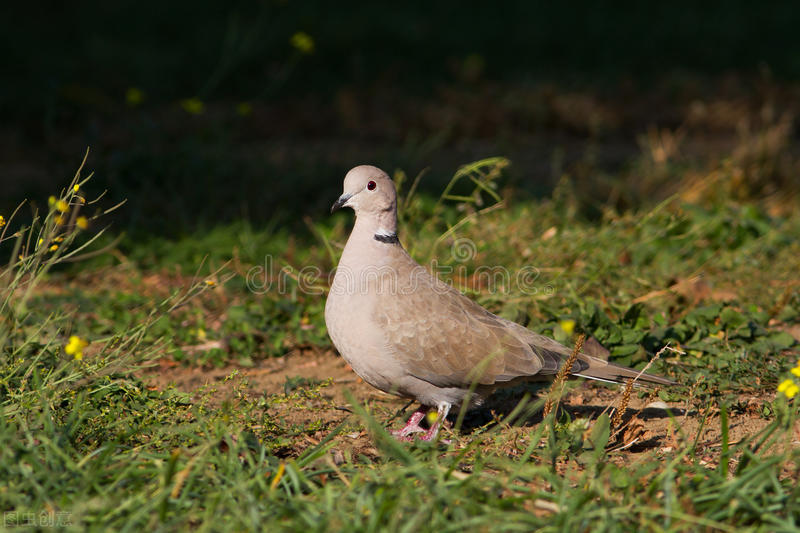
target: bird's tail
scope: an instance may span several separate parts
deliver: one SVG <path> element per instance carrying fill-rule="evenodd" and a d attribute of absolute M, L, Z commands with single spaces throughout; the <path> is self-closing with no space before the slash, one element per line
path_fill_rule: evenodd
<path fill-rule="evenodd" d="M 623 383 L 630 379 L 634 379 L 636 383 L 655 385 L 673 385 L 678 384 L 674 381 L 657 375 L 647 373 L 619 365 L 594 357 L 583 354 L 579 354 L 576 364 L 582 368 L 577 368 L 573 367 L 572 375 L 605 382 L 616 383 Z"/>

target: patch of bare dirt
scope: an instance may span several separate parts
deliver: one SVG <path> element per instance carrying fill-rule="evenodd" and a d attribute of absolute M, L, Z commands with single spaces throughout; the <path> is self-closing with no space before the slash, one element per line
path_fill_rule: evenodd
<path fill-rule="evenodd" d="M 165 388 L 172 385 L 179 390 L 190 393 L 198 391 L 202 386 L 211 386 L 218 389 L 220 393 L 217 399 L 221 401 L 232 388 L 231 384 L 224 381 L 235 371 L 248 382 L 247 391 L 253 394 L 278 394 L 284 392 L 287 379 L 301 377 L 314 382 L 333 379 L 332 385 L 324 389 L 336 403 L 344 403 L 344 389 L 350 389 L 356 397 L 367 399 L 372 398 L 387 400 L 394 398 L 369 386 L 354 373 L 343 359 L 330 351 L 303 350 L 293 352 L 285 356 L 260 361 L 252 369 L 231 365 L 220 368 L 190 366 L 185 366 L 168 359 L 162 359 L 154 369 L 147 371 L 144 377 L 148 383 L 159 388 Z"/>
<path fill-rule="evenodd" d="M 358 378 L 342 358 L 330 351 L 305 350 L 293 352 L 283 357 L 262 361 L 254 368 L 229 367 L 219 368 L 187 367 L 166 359 L 146 371 L 142 377 L 151 386 L 161 389 L 171 386 L 198 397 L 210 389 L 216 390 L 211 399 L 212 406 L 230 398 L 236 386 L 252 395 L 279 395 L 287 392 L 287 382 L 301 377 L 315 384 L 331 378 L 331 384 L 320 389 L 322 400 L 300 409 L 290 403 L 275 406 L 277 416 L 301 427 L 318 420 L 331 429 L 353 416 L 344 393 L 348 389 L 355 398 L 366 403 L 377 418 L 393 428 L 399 428 L 416 405 L 397 417 L 408 401 L 376 390 Z M 716 464 L 721 448 L 721 426 L 718 413 L 699 412 L 689 405 L 657 403 L 652 397 L 640 398 L 633 396 L 627 406 L 621 427 L 614 429 L 613 457 L 621 462 L 633 460 L 643 452 L 658 451 L 665 453 L 681 448 L 684 442 L 697 440 L 702 459 L 711 467 Z M 593 419 L 619 405 L 623 388 L 614 389 L 584 381 L 566 394 L 559 405 L 573 417 Z M 482 408 L 474 410 L 466 417 L 460 440 L 468 440 L 472 432 L 514 409 L 522 393 L 501 391 Z M 770 422 L 759 415 L 755 409 L 729 414 L 729 443 L 734 444 L 762 430 Z M 343 449 L 372 456 L 378 454 L 369 436 L 362 428 L 336 437 Z M 519 427 L 508 427 L 509 438 L 515 440 L 541 421 L 541 413 L 536 413 L 521 423 Z M 300 436 L 291 456 L 320 441 L 328 432 L 319 430 L 316 434 Z M 760 398 L 748 397 L 744 403 L 761 404 Z M 236 379 L 227 379 L 236 372 Z M 362 427 L 354 421 L 354 428 Z"/>

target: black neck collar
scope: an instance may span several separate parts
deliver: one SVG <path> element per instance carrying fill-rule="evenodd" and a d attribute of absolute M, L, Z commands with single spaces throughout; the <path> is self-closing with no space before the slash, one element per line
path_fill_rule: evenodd
<path fill-rule="evenodd" d="M 374 239 L 380 242 L 390 244 L 398 244 L 399 240 L 396 233 L 388 234 L 384 234 L 376 233 L 374 235 Z"/>

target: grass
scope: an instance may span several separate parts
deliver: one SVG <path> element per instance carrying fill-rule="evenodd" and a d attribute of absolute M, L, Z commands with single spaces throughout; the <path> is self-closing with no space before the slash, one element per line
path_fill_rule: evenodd
<path fill-rule="evenodd" d="M 659 400 L 671 403 L 658 432 L 647 434 L 656 423 L 639 414 L 555 409 L 541 416 L 542 401 L 506 392 L 499 395 L 509 406 L 481 425 L 459 417 L 456 428 L 445 431 L 452 444 L 398 443 L 384 429 L 396 407 L 377 399 L 346 396 L 337 380 L 287 375 L 283 384 L 266 391 L 252 387 L 247 369 L 265 368 L 291 351 L 324 361 L 331 347 L 323 324 L 324 287 L 349 230 L 347 215 L 308 221 L 306 233 L 234 222 L 177 241 L 158 238 L 132 243 L 72 265 L 63 261 L 90 237 L 72 224 L 59 224 L 57 206 L 28 222 L 13 217 L 4 229 L 8 245 L 18 242 L 3 273 L 0 369 L 0 503 L 6 528 L 58 525 L 77 530 L 312 530 L 393 531 L 518 530 L 791 531 L 800 527 L 798 403 L 774 392 L 796 362 L 800 301 L 796 279 L 800 217 L 796 209 L 773 213 L 768 202 L 755 197 L 734 199 L 736 173 L 715 178 L 731 188 L 727 193 L 684 198 L 690 183 L 661 203 L 618 212 L 609 204 L 595 222 L 580 217 L 567 179 L 549 200 L 517 201 L 512 190 L 500 188 L 507 160 L 496 158 L 462 167 L 438 199 L 416 192 L 415 180 L 400 174 L 403 241 L 415 257 L 434 261 L 443 275 L 489 309 L 570 344 L 577 333 L 600 341 L 615 362 L 642 368 L 665 345 L 672 347 L 651 368 L 682 384 L 655 392 L 633 390 L 641 405 Z M 152 384 L 166 367 L 226 376 L 205 388 Z M 567 384 L 562 404 L 585 394 L 618 406 L 626 391 Z M 72 185 L 91 194 L 93 184 L 79 173 L 62 195 L 73 221 L 82 203 Z M 64 351 L 71 335 L 90 341 L 79 358 Z M 485 276 L 487 264 L 496 266 L 499 277 Z M 36 240 L 51 242 L 61 237 L 54 252 Z M 91 224 L 102 227 L 101 210 Z"/>

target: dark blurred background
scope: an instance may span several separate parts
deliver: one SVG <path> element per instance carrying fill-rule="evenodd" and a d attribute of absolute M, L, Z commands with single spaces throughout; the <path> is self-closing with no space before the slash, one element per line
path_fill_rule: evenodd
<path fill-rule="evenodd" d="M 116 214 L 116 230 L 174 237 L 238 218 L 296 224 L 298 213 L 324 217 L 347 169 L 359 163 L 374 163 L 391 172 L 402 168 L 412 176 L 429 167 L 422 189 L 436 195 L 459 164 L 492 155 L 506 155 L 513 161 L 505 183 L 532 197 L 549 195 L 558 182 L 568 178 L 590 215 L 608 202 L 623 209 L 671 192 L 670 183 L 681 179 L 686 169 L 734 149 L 744 136 L 782 126 L 781 150 L 796 153 L 798 134 L 793 120 L 800 93 L 800 20 L 796 2 L 719 2 L 401 2 L 388 4 L 345 1 L 118 2 L 5 2 L 0 9 L 3 73 L 0 95 L 0 213 L 7 213 L 25 197 L 38 206 L 70 179 L 88 146 L 91 150 L 86 169 L 94 170 L 93 191 L 109 190 L 108 204 L 127 198 L 128 204 Z M 641 184 L 655 174 L 646 167 L 668 143 L 665 130 L 680 146 L 665 156 L 673 162 L 650 186 Z M 791 169 L 777 169 L 777 182 L 796 180 Z"/>

